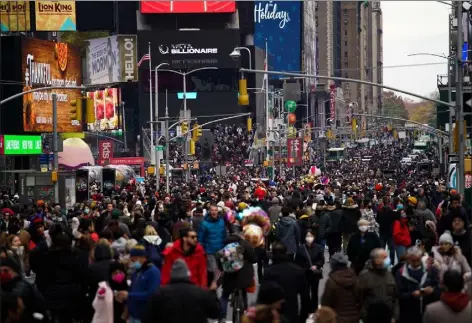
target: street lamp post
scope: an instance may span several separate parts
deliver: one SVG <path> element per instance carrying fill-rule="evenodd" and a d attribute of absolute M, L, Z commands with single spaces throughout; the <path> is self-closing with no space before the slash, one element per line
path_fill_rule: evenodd
<path fill-rule="evenodd" d="M 241 56 L 240 51 L 240 50 L 244 50 L 248 52 L 249 60 L 249 68 L 252 69 L 252 54 L 249 48 L 245 47 L 235 47 L 232 53 L 230 53 L 230 57 L 231 57 L 235 59 L 239 58 Z"/>
<path fill-rule="evenodd" d="M 183 77 L 184 107 L 184 118 L 187 118 L 187 96 L 186 79 L 187 75 L 189 75 L 195 72 L 205 70 L 215 70 L 219 68 L 215 67 L 203 67 L 184 72 L 178 71 L 170 69 L 160 69 L 159 71 L 171 72 L 172 73 L 180 75 Z M 187 138 L 187 134 L 185 134 L 184 139 L 185 139 L 184 144 L 184 162 L 187 167 L 186 172 L 186 181 L 190 180 L 189 179 L 190 168 L 188 164 L 188 157 L 187 150 L 188 152 L 187 145 L 188 147 Z"/>
<path fill-rule="evenodd" d="M 169 65 L 168 63 L 164 62 L 156 66 L 154 71 L 155 77 L 154 89 L 155 95 L 155 111 L 154 115 L 156 123 L 156 130 L 158 130 L 158 116 L 159 112 L 158 105 L 159 98 L 158 79 L 158 72 L 159 68 L 165 65 Z M 160 165 L 159 150 L 158 152 L 155 146 L 154 148 L 152 144 L 153 142 L 153 134 L 151 130 L 151 154 L 155 153 L 156 170 L 155 168 L 156 180 L 156 189 L 159 190 L 160 180 Z M 156 147 L 158 144 L 158 138 L 156 135 Z M 151 121 L 151 128 L 153 124 Z"/>

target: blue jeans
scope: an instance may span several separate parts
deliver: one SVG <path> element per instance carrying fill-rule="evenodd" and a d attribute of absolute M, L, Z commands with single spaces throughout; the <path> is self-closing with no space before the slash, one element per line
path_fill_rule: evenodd
<path fill-rule="evenodd" d="M 396 253 L 398 258 L 398 262 L 400 262 L 400 258 L 406 253 L 407 248 L 404 246 L 395 246 Z"/>

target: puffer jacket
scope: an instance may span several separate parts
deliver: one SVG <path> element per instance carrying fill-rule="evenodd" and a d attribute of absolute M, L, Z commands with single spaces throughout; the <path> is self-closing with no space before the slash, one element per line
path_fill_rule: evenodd
<path fill-rule="evenodd" d="M 454 252 L 450 255 L 445 255 L 439 252 L 439 247 L 436 246 L 432 248 L 432 252 L 434 256 L 434 260 L 438 262 L 440 266 L 440 270 L 439 272 L 441 281 L 444 274 L 447 270 L 455 270 L 459 272 L 469 281 L 471 277 L 471 269 L 465 257 L 462 253 L 461 249 L 457 247 L 453 247 Z"/>
<path fill-rule="evenodd" d="M 205 219 L 200 226 L 200 229 L 198 233 L 198 240 L 204 249 L 207 254 L 214 254 L 218 251 L 224 247 L 224 242 L 227 236 L 225 221 L 221 216 L 216 219 L 211 218 L 209 214 Z"/>
<path fill-rule="evenodd" d="M 360 311 L 359 300 L 358 302 L 355 286 L 356 288 L 357 277 L 354 271 L 349 268 L 342 269 L 331 272 L 325 286 L 324 292 L 321 299 L 321 305 L 330 307 L 335 311 L 337 315 L 336 319 L 338 323 L 358 323 L 360 318 Z"/>
<path fill-rule="evenodd" d="M 315 237 L 318 242 L 322 242 L 321 241 L 326 239 L 332 225 L 331 217 L 330 216 L 330 212 L 322 211 L 323 212 L 316 211 L 315 214 L 312 219 L 313 223 L 312 226 L 315 232 Z"/>
<path fill-rule="evenodd" d="M 352 233 L 357 232 L 358 228 L 357 223 L 360 219 L 361 217 L 361 213 L 357 205 L 353 205 L 355 206 L 343 206 L 342 211 L 343 216 L 342 220 L 340 224 L 340 231 L 344 233 Z"/>

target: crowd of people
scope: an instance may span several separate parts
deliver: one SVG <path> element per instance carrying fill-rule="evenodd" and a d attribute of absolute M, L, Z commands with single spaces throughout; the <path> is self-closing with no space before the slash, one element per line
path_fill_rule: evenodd
<path fill-rule="evenodd" d="M 152 179 L 148 178 L 143 186 L 132 183 L 108 196 L 98 194 L 67 209 L 58 204 L 40 200 L 20 207 L 18 196 L 5 194 L 0 202 L 0 260 L 1 322 L 17 323 L 30 322 L 207 322 L 210 318 L 224 323 L 232 307 L 233 321 L 246 323 L 305 322 L 311 316 L 318 322 L 374 323 L 432 323 L 453 320 L 457 323 L 470 322 L 472 318 L 471 293 L 471 254 L 470 211 L 459 194 L 445 186 L 442 178 L 398 163 L 411 144 L 397 142 L 366 152 L 376 161 L 365 164 L 358 161 L 359 150 L 351 149 L 344 160 L 328 164 L 323 175 L 330 180 L 322 183 L 308 173 L 308 167 L 300 167 L 295 174 L 288 170 L 272 179 L 255 178 L 261 169 L 232 165 L 224 176 L 208 173 L 193 176 L 188 182 L 173 185 L 168 195 L 163 184 L 157 192 Z M 235 140 L 242 144 L 243 127 L 233 129 Z M 254 305 L 248 299 L 248 293 L 257 293 L 257 300 Z M 320 292 L 320 282 L 324 277 L 327 283 Z M 384 174 L 387 169 L 394 169 L 394 176 Z M 227 128 L 220 128 L 217 133 L 228 133 Z"/>

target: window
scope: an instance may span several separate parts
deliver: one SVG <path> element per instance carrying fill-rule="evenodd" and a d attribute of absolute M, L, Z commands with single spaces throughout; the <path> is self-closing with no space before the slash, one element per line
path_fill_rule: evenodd
<path fill-rule="evenodd" d="M 347 15 L 348 11 L 347 9 L 344 9 L 344 15 Z"/>
<path fill-rule="evenodd" d="M 344 45 L 347 46 L 348 44 L 347 40 L 346 42 L 345 40 Z"/>
<path fill-rule="evenodd" d="M 348 73 L 345 73 L 344 76 L 345 78 L 349 78 L 349 77 Z"/>
<path fill-rule="evenodd" d="M 344 68 L 348 68 L 348 63 L 346 61 L 344 64 Z"/>
<path fill-rule="evenodd" d="M 347 19 L 344 19 L 344 25 L 347 25 L 348 21 Z"/>
<path fill-rule="evenodd" d="M 348 58 L 346 57 L 348 57 L 348 53 L 346 50 L 344 53 L 344 57 Z"/>
<path fill-rule="evenodd" d="M 344 32 L 345 36 L 349 35 L 348 34 L 346 29 Z"/>

